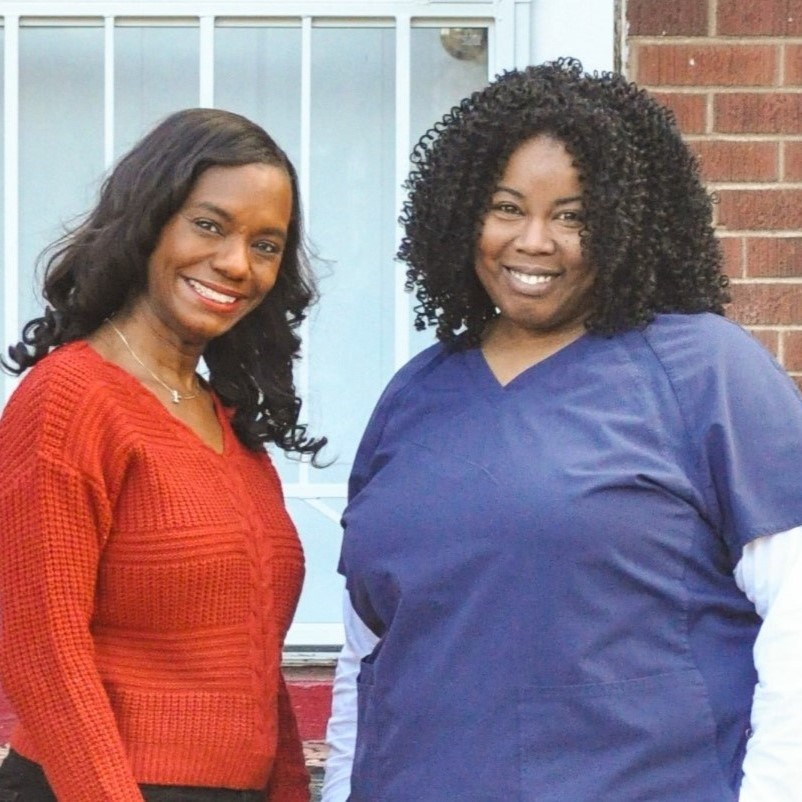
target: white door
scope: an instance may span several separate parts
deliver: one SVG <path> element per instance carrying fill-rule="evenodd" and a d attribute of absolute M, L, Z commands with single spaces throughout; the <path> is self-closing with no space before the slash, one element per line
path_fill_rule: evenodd
<path fill-rule="evenodd" d="M 4 254 L 0 314 L 3 348 L 18 339 L 20 325 L 39 312 L 33 268 L 38 252 L 93 203 L 103 171 L 161 117 L 181 107 L 204 105 L 236 110 L 264 126 L 286 150 L 299 170 L 309 239 L 315 254 L 322 299 L 304 326 L 304 357 L 297 376 L 311 433 L 327 435 L 329 467 L 320 470 L 276 455 L 290 511 L 305 543 L 308 577 L 288 644 L 299 649 L 331 649 L 341 642 L 341 579 L 336 573 L 346 482 L 358 439 L 381 389 L 395 369 L 432 340 L 412 330 L 412 298 L 403 290 L 404 268 L 393 260 L 400 234 L 396 224 L 411 145 L 449 107 L 503 69 L 523 65 L 555 45 L 559 34 L 577 45 L 570 52 L 597 47 L 598 26 L 577 39 L 576 27 L 543 39 L 544 26 L 559 31 L 573 0 L 540 0 L 360 2 L 235 2 L 114 2 L 36 1 L 1 3 L 3 64 L 1 246 Z M 611 28 L 613 0 L 594 0 L 596 11 Z M 604 52 L 613 53 L 611 30 Z M 5 378 L 5 398 L 15 383 Z"/>

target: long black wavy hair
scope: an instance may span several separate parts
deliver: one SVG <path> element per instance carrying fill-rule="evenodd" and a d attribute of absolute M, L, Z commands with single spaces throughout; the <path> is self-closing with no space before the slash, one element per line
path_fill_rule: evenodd
<path fill-rule="evenodd" d="M 296 332 L 316 294 L 304 241 L 296 170 L 284 152 L 261 127 L 236 113 L 201 107 L 179 111 L 165 118 L 121 159 L 102 185 L 97 205 L 77 227 L 46 249 L 43 294 L 46 304 L 44 314 L 29 321 L 23 328 L 21 342 L 9 349 L 10 360 L 3 360 L 4 368 L 18 375 L 47 355 L 54 347 L 86 337 L 147 288 L 147 264 L 166 223 L 178 212 L 201 174 L 210 167 L 263 163 L 285 169 L 292 186 L 292 208 L 285 249 L 275 285 L 261 304 L 226 333 L 208 343 L 203 356 L 209 371 L 209 383 L 224 403 L 236 409 L 231 423 L 239 439 L 250 449 L 259 450 L 270 441 L 286 451 L 315 456 L 326 441 L 309 437 L 305 426 L 298 423 L 301 402 L 294 387 L 293 364 L 299 353 L 300 339 Z"/>
<path fill-rule="evenodd" d="M 562 142 L 573 159 L 582 185 L 585 225 L 581 233 L 583 252 L 596 272 L 592 293 L 592 311 L 585 324 L 589 331 L 605 335 L 646 325 L 658 312 L 711 312 L 721 314 L 728 299 L 720 249 L 712 225 L 712 200 L 702 185 L 696 160 L 683 141 L 672 113 L 624 77 L 614 73 L 586 74 L 578 60 L 567 58 L 502 74 L 492 83 L 464 100 L 424 134 L 413 150 L 407 197 L 400 219 L 405 231 L 397 257 L 408 265 L 406 289 L 417 291 L 416 328 L 435 325 L 437 339 L 456 348 L 477 345 L 485 327 L 498 313 L 475 274 L 476 245 L 492 194 L 513 151 L 536 135 L 548 135 Z"/>

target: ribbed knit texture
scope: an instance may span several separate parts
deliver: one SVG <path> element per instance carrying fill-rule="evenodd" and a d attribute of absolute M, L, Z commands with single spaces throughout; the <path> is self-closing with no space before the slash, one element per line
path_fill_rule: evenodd
<path fill-rule="evenodd" d="M 301 744 L 280 669 L 281 646 L 296 607 L 303 576 L 303 556 L 297 533 L 285 510 L 279 479 L 266 454 L 250 452 L 238 442 L 219 403 L 215 402 L 225 438 L 222 455 L 209 448 L 135 379 L 81 341 L 57 349 L 29 372 L 8 404 L 0 424 L 0 679 L 20 721 L 10 743 L 23 755 L 42 764 L 60 802 L 142 802 L 137 783 L 263 789 L 269 802 L 305 802 L 309 797 Z"/>

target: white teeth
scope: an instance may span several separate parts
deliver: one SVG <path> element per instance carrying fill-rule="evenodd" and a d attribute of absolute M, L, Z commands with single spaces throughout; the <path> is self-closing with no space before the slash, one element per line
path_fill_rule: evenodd
<path fill-rule="evenodd" d="M 201 296 L 219 303 L 232 304 L 238 299 L 234 297 L 217 292 L 194 280 L 188 278 L 188 282 L 193 289 Z"/>
<path fill-rule="evenodd" d="M 527 274 L 511 269 L 510 268 L 510 273 L 518 280 L 525 284 L 532 285 L 544 284 L 552 280 L 555 277 L 551 275 L 537 275 Z"/>

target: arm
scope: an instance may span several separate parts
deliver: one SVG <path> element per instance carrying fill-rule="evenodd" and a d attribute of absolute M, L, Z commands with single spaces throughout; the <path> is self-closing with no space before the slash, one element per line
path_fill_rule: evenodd
<path fill-rule="evenodd" d="M 310 778 L 306 767 L 302 744 L 298 730 L 296 719 L 283 675 L 279 674 L 278 705 L 278 739 L 275 762 L 267 789 L 266 802 L 309 802 L 310 796 L 309 786 Z"/>
<path fill-rule="evenodd" d="M 356 679 L 359 672 L 361 659 L 373 650 L 378 640 L 359 618 L 353 608 L 346 591 L 343 603 L 343 616 L 345 631 L 345 642 L 338 659 L 333 689 L 332 713 L 328 723 L 326 738 L 329 750 L 325 771 L 325 776 L 321 802 L 346 802 L 350 793 L 350 779 L 357 731 L 357 694 Z"/>
<path fill-rule="evenodd" d="M 746 546 L 735 571 L 736 582 L 754 604 L 763 622 L 753 650 L 758 677 L 752 708 L 752 729 L 743 766 L 744 775 L 739 802 L 799 802 L 802 798 L 802 526 L 775 535 L 759 538 Z"/>
<path fill-rule="evenodd" d="M 142 802 L 142 797 L 129 766 L 116 721 L 94 660 L 94 646 L 90 629 L 95 600 L 95 583 L 103 540 L 110 527 L 110 507 L 101 484 L 56 457 L 38 452 L 34 436 L 26 443 L 17 439 L 32 435 L 22 420 L 6 421 L 0 436 L 0 452 L 4 453 L 0 473 L 0 602 L 2 625 L 0 632 L 0 678 L 23 728 L 19 745 L 33 750 L 61 802 Z"/>

